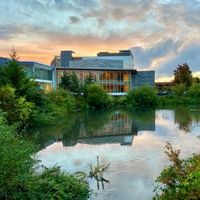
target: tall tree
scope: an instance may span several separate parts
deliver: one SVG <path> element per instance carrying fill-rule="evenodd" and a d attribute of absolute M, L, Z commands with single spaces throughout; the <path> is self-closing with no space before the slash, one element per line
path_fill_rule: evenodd
<path fill-rule="evenodd" d="M 80 83 L 78 78 L 76 74 L 74 73 L 70 75 L 69 73 L 65 72 L 64 73 L 62 77 L 61 76 L 61 81 L 59 85 L 59 87 L 60 87 L 71 92 L 75 94 L 79 94 L 80 92 Z"/>
<path fill-rule="evenodd" d="M 24 70 L 24 68 L 20 63 L 18 60 L 19 58 L 15 49 L 13 47 L 10 54 L 11 60 L 9 60 L 7 64 L 3 67 L 1 67 L 0 74 L 0 86 L 10 85 L 11 87 L 15 88 L 15 93 L 19 96 L 24 96 L 29 95 L 31 89 L 36 88 L 36 84 L 34 80 L 33 82 L 31 79 Z"/>
<path fill-rule="evenodd" d="M 175 69 L 177 70 L 174 70 L 174 81 L 172 81 L 176 84 L 185 84 L 186 88 L 189 88 L 191 86 L 192 82 L 192 72 L 189 67 L 186 63 L 185 63 L 181 65 L 177 65 L 179 66 Z"/>
<path fill-rule="evenodd" d="M 19 60 L 19 58 L 17 52 L 14 47 L 12 47 L 11 52 L 9 54 L 12 60 L 15 61 Z"/>
<path fill-rule="evenodd" d="M 90 87 L 90 85 L 95 83 L 96 82 L 96 78 L 91 74 L 93 73 L 89 73 L 88 77 L 87 75 L 82 86 L 82 91 L 85 97 L 86 95 L 87 97 L 87 89 L 89 85 Z"/>
<path fill-rule="evenodd" d="M 27 95 L 30 88 L 36 87 L 36 83 L 33 81 L 31 81 L 31 79 L 24 70 L 24 68 L 20 63 L 18 60 L 19 58 L 17 55 L 17 53 L 13 47 L 11 50 L 10 56 L 11 58 L 6 65 L 1 67 L 0 74 L 1 79 L 0 80 L 0 86 L 9 85 L 14 88 L 15 88 L 15 93 L 19 96 L 23 96 Z"/>

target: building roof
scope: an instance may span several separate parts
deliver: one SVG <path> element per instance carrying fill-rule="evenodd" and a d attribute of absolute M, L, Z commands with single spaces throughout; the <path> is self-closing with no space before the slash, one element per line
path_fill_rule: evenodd
<path fill-rule="evenodd" d="M 127 71 L 135 73 L 137 73 L 137 70 L 135 69 L 119 68 L 110 68 L 106 67 L 102 68 L 86 67 L 88 68 L 80 67 L 58 67 L 55 69 L 60 70 L 83 70 L 98 71 Z"/>
<path fill-rule="evenodd" d="M 29 61 L 20 61 L 20 63 L 22 63 L 24 65 L 33 65 L 33 66 L 37 65 L 41 68 L 49 70 L 53 70 L 54 68 L 55 67 L 43 64 L 37 62 Z"/>
<path fill-rule="evenodd" d="M 97 53 L 97 56 L 130 56 L 131 52 L 130 50 L 119 50 L 119 52 L 117 53 L 101 52 Z"/>
<path fill-rule="evenodd" d="M 38 65 L 40 68 L 49 70 L 53 70 L 54 68 L 55 67 L 43 64 L 37 62 L 29 61 L 17 61 L 23 65 L 27 66 L 28 65 L 32 65 L 33 66 Z M 10 59 L 2 57 L 0 57 L 0 64 L 4 64 L 8 62 Z"/>
<path fill-rule="evenodd" d="M 160 86 L 170 86 L 174 85 L 174 82 L 155 82 L 155 85 Z"/>

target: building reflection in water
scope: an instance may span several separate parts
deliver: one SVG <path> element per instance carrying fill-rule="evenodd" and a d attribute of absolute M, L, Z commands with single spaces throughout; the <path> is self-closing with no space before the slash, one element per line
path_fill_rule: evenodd
<path fill-rule="evenodd" d="M 122 110 L 114 111 L 107 111 L 91 113 L 82 115 L 77 115 L 71 116 L 63 120 L 59 125 L 51 127 L 43 127 L 28 131 L 31 138 L 35 144 L 40 146 L 40 150 L 56 142 L 62 142 L 64 146 L 74 146 L 78 143 L 94 144 L 96 145 L 100 144 L 119 143 L 122 145 L 132 145 L 134 138 L 138 133 L 138 131 L 145 131 L 143 130 L 154 131 L 155 129 L 155 109 L 143 109 L 142 108 L 129 111 Z M 34 135 L 37 131 L 37 136 L 35 137 Z"/>
<path fill-rule="evenodd" d="M 150 118 L 150 123 L 149 120 L 145 122 L 145 121 L 140 122 L 136 116 L 135 118 L 128 113 L 123 111 L 114 111 L 110 116 L 108 122 L 104 124 L 102 128 L 97 131 L 89 133 L 85 127 L 85 126 L 84 122 L 80 128 L 80 133 L 76 143 L 95 144 L 95 145 L 99 144 L 114 143 L 119 143 L 122 145 L 132 145 L 133 140 L 135 135 L 137 135 L 139 129 L 140 130 L 155 130 L 155 109 Z M 76 144 L 73 144 L 69 141 L 64 140 L 62 141 L 64 146 L 71 146 Z"/>
<path fill-rule="evenodd" d="M 79 138 L 77 142 L 80 143 L 94 144 L 113 143 L 121 143 L 121 145 L 131 145 L 135 134 L 136 136 L 138 131 L 137 127 L 133 127 L 133 120 L 127 115 L 121 112 L 117 111 L 115 111 L 111 116 L 108 122 L 104 125 L 102 129 L 101 129 L 96 132 L 88 134 L 84 128 L 84 126 L 80 131 L 80 133 Z"/>

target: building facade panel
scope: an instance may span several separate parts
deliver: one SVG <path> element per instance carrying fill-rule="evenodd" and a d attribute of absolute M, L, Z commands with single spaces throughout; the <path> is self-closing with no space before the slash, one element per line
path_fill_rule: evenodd
<path fill-rule="evenodd" d="M 90 59 L 86 60 L 75 60 L 69 61 L 69 67 L 76 68 L 74 67 L 83 68 L 123 68 L 123 61 L 121 60 L 114 60 L 98 59 Z"/>
<path fill-rule="evenodd" d="M 143 85 L 146 85 L 147 84 L 151 86 L 155 86 L 155 71 L 137 71 L 137 73 L 136 74 L 132 74 L 131 77 L 131 90 L 135 89 Z"/>

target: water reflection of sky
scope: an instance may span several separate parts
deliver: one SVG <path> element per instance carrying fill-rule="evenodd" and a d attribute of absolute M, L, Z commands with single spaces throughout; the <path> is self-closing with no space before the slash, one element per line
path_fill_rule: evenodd
<path fill-rule="evenodd" d="M 164 167 L 170 163 L 164 153 L 164 147 L 167 141 L 170 141 L 176 149 L 181 149 L 181 156 L 186 157 L 200 151 L 200 141 L 196 137 L 200 132 L 199 125 L 189 133 L 187 133 L 183 130 L 178 130 L 178 125 L 175 121 L 174 110 L 157 110 L 155 114 L 155 131 L 139 131 L 136 137 L 135 135 L 131 146 L 124 146 L 118 143 L 110 144 L 101 144 L 97 145 L 87 144 L 81 144 L 79 143 L 73 147 L 63 147 L 62 142 L 56 142 L 38 153 L 38 156 L 46 166 L 50 166 L 57 164 L 61 166 L 63 170 L 71 172 L 82 171 L 89 172 L 88 162 L 96 166 L 97 159 L 97 155 L 99 156 L 101 164 L 110 163 L 109 169 L 105 176 L 110 182 L 105 184 L 105 190 L 101 190 L 97 191 L 97 197 L 93 197 L 100 200 L 121 199 L 125 200 L 138 199 L 145 200 L 151 199 L 155 185 L 154 181 Z M 91 179 L 90 184 L 91 188 L 96 189 L 96 182 Z"/>

